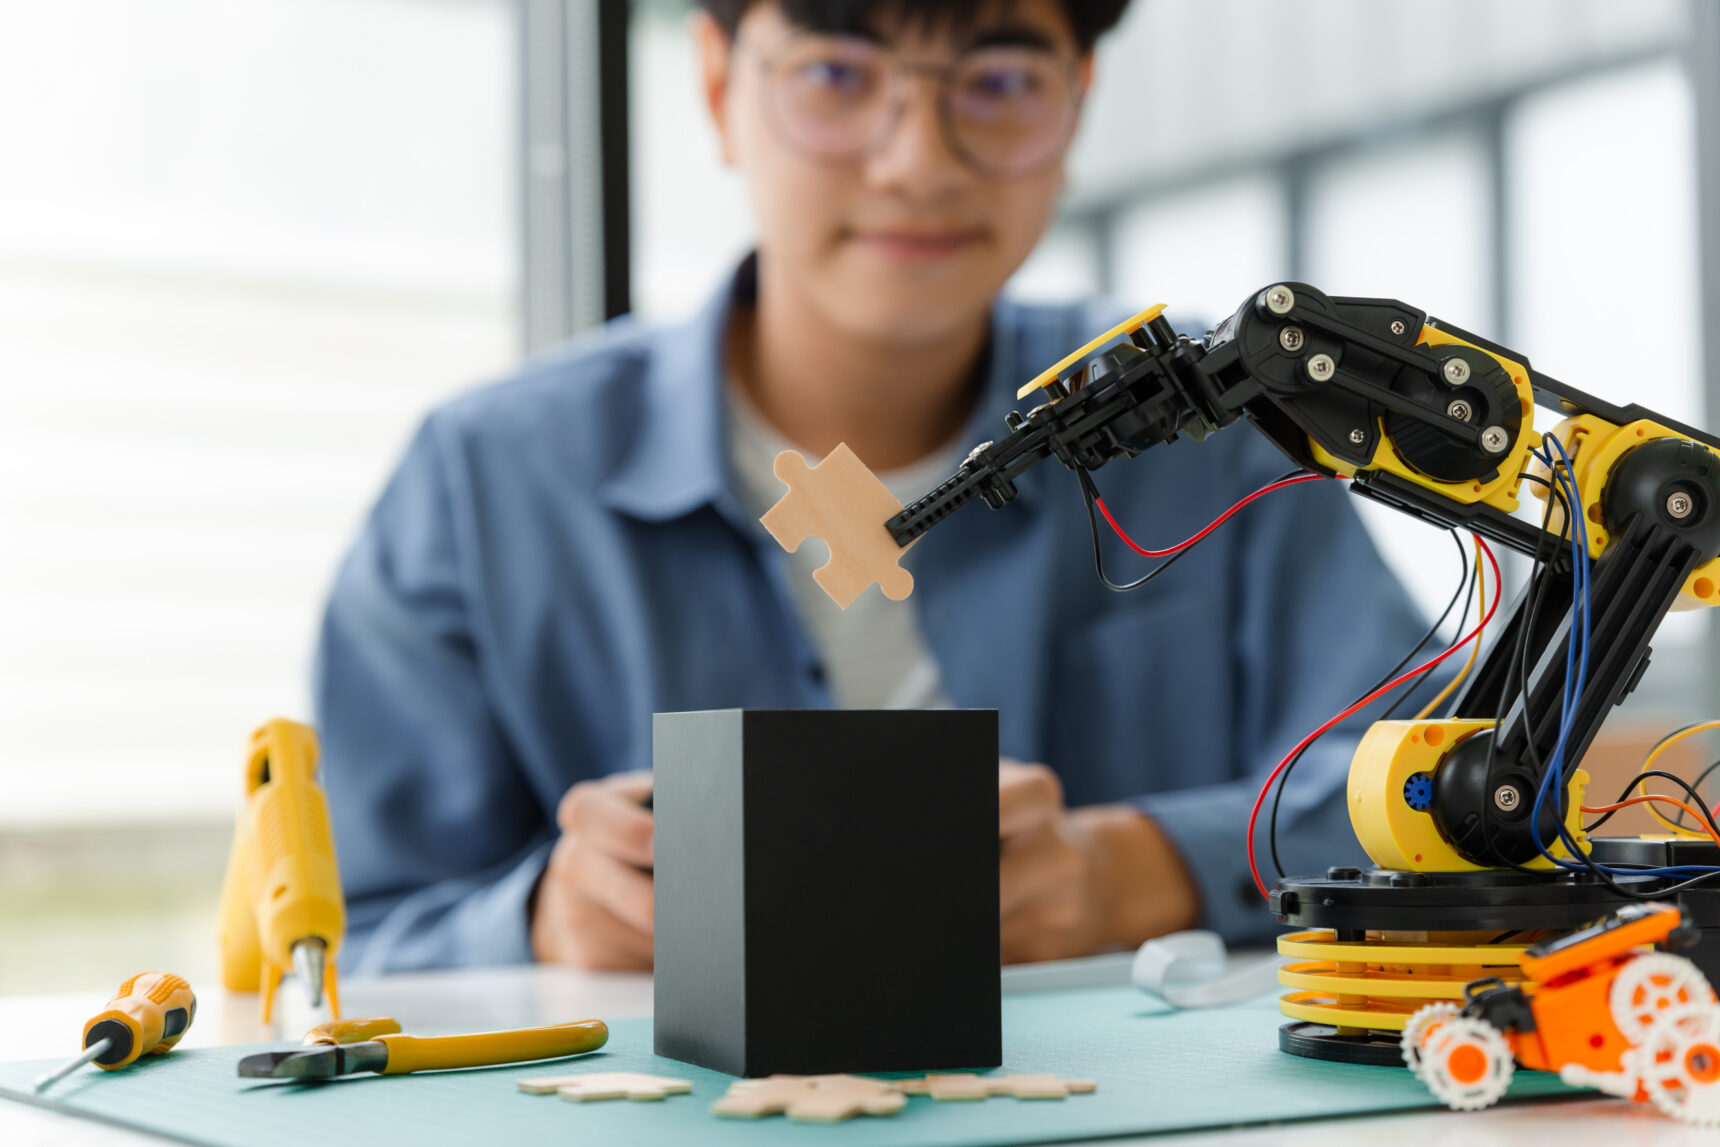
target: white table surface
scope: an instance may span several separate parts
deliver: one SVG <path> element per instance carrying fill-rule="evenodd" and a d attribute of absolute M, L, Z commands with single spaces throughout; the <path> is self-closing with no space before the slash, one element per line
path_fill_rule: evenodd
<path fill-rule="evenodd" d="M 1622 1147 L 1720 1144 L 1720 1132 L 1683 1126 L 1650 1109 L 1619 1100 L 1601 1099 L 1510 1106 L 1477 1113 L 1434 1112 L 1285 1124 L 1237 1130 L 1105 1141 L 1117 1147 L 1138 1144 L 1154 1147 L 1263 1147 L 1268 1144 L 1302 1147 L 1392 1147 L 1407 1144 L 1459 1147 L 1513 1147 L 1556 1142 L 1562 1147 Z M 477 1030 L 548 1023 L 575 1017 L 619 1019 L 651 1014 L 651 977 L 641 974 L 600 974 L 560 968 L 522 967 L 466 970 L 346 981 L 341 988 L 345 1015 L 390 1015 L 408 1030 Z M 84 1020 L 102 1007 L 110 993 L 0 997 L 0 1060 L 76 1054 Z M 199 996 L 199 1014 L 182 1047 L 206 1047 L 292 1038 L 327 1016 L 310 1013 L 291 980 L 281 990 L 279 1022 L 272 1031 L 259 1023 L 256 996 L 204 990 Z M 8 1147 L 159 1147 L 163 1140 L 12 1101 L 0 1100 L 0 1143 Z M 1005 971 L 1005 991 L 1126 981 L 1127 958 L 1113 956 Z"/>

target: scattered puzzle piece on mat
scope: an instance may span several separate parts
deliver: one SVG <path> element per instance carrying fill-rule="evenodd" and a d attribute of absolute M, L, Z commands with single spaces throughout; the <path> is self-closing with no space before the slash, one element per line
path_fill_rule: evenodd
<path fill-rule="evenodd" d="M 902 505 L 845 444 L 839 444 L 818 466 L 809 468 L 800 453 L 785 450 L 777 455 L 773 468 L 775 475 L 789 486 L 789 490 L 759 521 L 788 552 L 795 552 L 808 537 L 821 537 L 830 549 L 830 560 L 813 573 L 816 581 L 840 607 L 845 608 L 875 580 L 887 597 L 898 602 L 907 598 L 913 589 L 913 577 L 897 563 L 908 547 L 900 547 L 883 525 L 903 509 Z"/>
<path fill-rule="evenodd" d="M 1063 1080 L 1051 1074 L 1017 1074 L 997 1076 L 984 1076 L 968 1073 L 930 1074 L 922 1078 L 897 1080 L 895 1085 L 908 1094 L 926 1094 L 939 1101 L 978 1100 L 994 1095 L 1011 1095 L 1018 1099 L 1062 1099 L 1071 1094 L 1093 1093 L 1097 1085 L 1091 1080 Z"/>
<path fill-rule="evenodd" d="M 689 1081 L 632 1072 L 593 1072 L 591 1073 L 527 1078 L 518 1081 L 518 1090 L 532 1094 L 557 1094 L 563 1099 L 579 1102 L 618 1099 L 645 1101 L 661 1100 L 672 1094 L 686 1094 L 693 1089 Z"/>
<path fill-rule="evenodd" d="M 841 1074 L 809 1076 L 779 1075 L 758 1079 L 737 1081 L 711 1109 L 717 1115 L 742 1118 L 755 1118 L 782 1113 L 792 1120 L 804 1122 L 836 1122 L 861 1114 L 880 1116 L 896 1114 L 906 1103 L 906 1096 L 891 1083 Z"/>

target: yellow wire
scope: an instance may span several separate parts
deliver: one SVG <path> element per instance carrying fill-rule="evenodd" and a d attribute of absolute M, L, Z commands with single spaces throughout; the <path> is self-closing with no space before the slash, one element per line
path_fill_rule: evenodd
<path fill-rule="evenodd" d="M 1416 714 L 1414 720 L 1425 719 L 1460 685 L 1470 672 L 1476 661 L 1481 644 L 1482 634 L 1478 632 L 1472 644 L 1471 652 L 1463 668 L 1441 691 Z M 1479 597 L 1479 615 L 1484 625 L 1486 617 L 1486 577 L 1481 571 L 1482 554 L 1479 538 L 1474 538 L 1474 560 L 1477 571 L 1477 582 Z"/>
<path fill-rule="evenodd" d="M 1664 738 L 1653 748 L 1644 761 L 1639 772 L 1646 772 L 1652 768 L 1655 761 L 1664 751 L 1685 738 L 1701 732 L 1720 729 L 1720 719 L 1697 723 L 1671 734 Z M 1649 812 L 1667 828 L 1680 835 L 1703 838 L 1709 836 L 1705 830 L 1678 824 L 1665 816 L 1655 807 L 1655 802 L 1651 802 L 1646 806 Z M 1648 778 L 1642 777 L 1637 783 L 1643 787 L 1642 791 L 1647 795 L 1646 782 Z"/>

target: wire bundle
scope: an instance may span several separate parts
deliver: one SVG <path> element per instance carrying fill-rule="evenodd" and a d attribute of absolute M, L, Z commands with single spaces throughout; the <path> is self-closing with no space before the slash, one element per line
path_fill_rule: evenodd
<path fill-rule="evenodd" d="M 1245 506 L 1272 492 L 1307 482 L 1324 480 L 1324 475 L 1300 470 L 1290 471 L 1239 500 L 1207 525 L 1184 541 L 1162 550 L 1144 548 L 1133 540 L 1114 519 L 1086 468 L 1078 468 L 1077 473 L 1081 486 L 1091 530 L 1096 571 L 1104 587 L 1115 592 L 1127 592 L 1141 587 L 1161 575 L 1185 554 Z M 1121 584 L 1112 582 L 1104 570 L 1095 507 L 1119 538 L 1134 552 L 1145 557 L 1165 557 L 1169 558 L 1137 580 Z"/>
<path fill-rule="evenodd" d="M 1575 764 L 1564 759 L 1589 665 L 1591 575 L 1585 514 L 1569 458 L 1557 437 L 1547 433 L 1535 455 L 1548 469 L 1550 477 L 1523 476 L 1548 488 L 1547 507 L 1541 523 L 1543 538 L 1549 537 L 1553 509 L 1563 507 L 1572 563 L 1572 615 L 1566 641 L 1566 662 L 1558 738 L 1548 761 L 1541 762 L 1531 733 L 1527 740 L 1531 761 L 1541 773 L 1529 822 L 1532 840 L 1540 854 L 1560 869 L 1590 871 L 1617 894 L 1634 899 L 1658 899 L 1720 875 L 1720 866 L 1663 867 L 1598 864 L 1572 836 L 1565 823 L 1568 774 Z M 1458 587 L 1440 616 L 1410 651 L 1359 698 L 1304 737 L 1268 775 L 1252 807 L 1247 827 L 1247 854 L 1254 883 L 1263 898 L 1268 894 L 1256 860 L 1254 838 L 1264 798 L 1276 788 L 1269 823 L 1272 861 L 1281 877 L 1276 828 L 1280 804 L 1290 773 L 1309 747 L 1329 730 L 1404 684 L 1421 680 L 1465 645 L 1472 646 L 1468 661 L 1450 683 L 1418 712 L 1416 720 L 1430 716 L 1452 693 L 1476 664 L 1482 637 L 1504 594 L 1498 562 L 1483 538 L 1472 534 L 1475 558 L 1472 564 L 1455 530 L 1450 530 L 1463 562 Z M 1096 574 L 1107 588 L 1120 593 L 1136 589 L 1155 579 L 1241 509 L 1269 493 L 1326 477 L 1306 470 L 1292 470 L 1246 496 L 1186 540 L 1159 551 L 1140 546 L 1119 526 L 1086 469 L 1077 468 L 1091 530 Z M 1720 766 L 1718 759 L 1692 783 L 1651 766 L 1661 753 L 1683 737 L 1720 727 L 1718 720 L 1680 728 L 1656 745 L 1619 800 L 1604 806 L 1583 806 L 1581 811 L 1601 817 L 1584 828 L 1591 833 L 1621 808 L 1644 803 L 1669 828 L 1683 836 L 1708 837 L 1720 847 L 1720 825 L 1696 788 Z M 1530 593 L 1497 708 L 1503 713 L 1515 676 L 1527 713 L 1530 683 L 1528 645 L 1543 598 L 1539 572 L 1551 561 L 1536 548 Z M 1137 555 L 1166 559 L 1137 580 L 1120 584 L 1111 581 L 1104 568 L 1097 520 L 1101 515 L 1116 535 Z M 1461 633 L 1468 622 L 1471 596 L 1478 598 L 1480 622 L 1445 650 L 1405 673 L 1402 668 L 1433 639 L 1461 598 L 1466 603 L 1456 629 Z M 1576 861 L 1553 856 L 1540 833 L 1540 815 L 1552 791 L 1560 840 Z M 1617 876 L 1689 877 L 1681 882 L 1648 894 L 1616 884 Z M 1658 793 L 1629 794 L 1651 777 L 1665 778 L 1683 789 L 1689 801 Z M 1677 823 L 1659 814 L 1657 804 L 1669 804 L 1680 810 Z M 1483 556 L 1492 570 L 1493 592 L 1490 601 L 1481 567 Z M 1406 688 L 1381 719 L 1389 719 L 1413 692 Z M 1681 824 L 1685 814 L 1699 819 L 1700 831 Z M 1482 832 L 1489 837 L 1488 810 L 1482 809 Z"/>
<path fill-rule="evenodd" d="M 1268 894 L 1256 860 L 1254 840 L 1259 813 L 1268 792 L 1314 742 L 1332 728 L 1406 682 L 1419 679 L 1472 641 L 1477 642 L 1497 609 L 1500 596 L 1496 593 L 1491 606 L 1483 615 L 1476 627 L 1444 651 L 1413 669 L 1399 675 L 1372 690 L 1304 737 L 1269 774 L 1255 801 L 1248 821 L 1246 841 L 1250 872 L 1258 891 L 1264 899 Z M 1475 541 L 1491 566 L 1496 588 L 1502 584 L 1498 564 L 1490 547 L 1476 535 Z"/>
<path fill-rule="evenodd" d="M 1550 470 L 1548 517 L 1556 501 L 1563 506 L 1572 554 L 1573 604 L 1566 651 L 1566 673 L 1562 701 L 1559 738 L 1542 773 L 1530 819 L 1530 833 L 1539 853 L 1563 870 L 1589 870 L 1616 893 L 1634 899 L 1656 899 L 1719 876 L 1720 866 L 1646 867 L 1598 864 L 1576 843 L 1564 822 L 1565 780 L 1571 764 L 1564 759 L 1576 704 L 1586 680 L 1590 637 L 1591 577 L 1586 518 L 1568 454 L 1556 435 L 1544 435 L 1542 450 L 1533 453 Z M 1617 809 L 1640 803 L 1671 803 L 1699 818 L 1719 846 L 1720 828 L 1715 825 L 1714 816 L 1693 785 L 1670 773 L 1649 768 L 1660 752 L 1677 739 L 1705 728 L 1720 726 L 1718 721 L 1685 728 L 1657 745 L 1617 802 L 1606 806 L 1584 807 L 1585 812 L 1605 814 L 1585 830 L 1592 831 Z M 1555 775 L 1561 783 L 1554 798 L 1560 840 L 1576 861 L 1553 857 L 1540 834 L 1540 815 Z M 1682 787 L 1696 808 L 1665 794 L 1649 794 L 1630 800 L 1628 793 L 1651 776 L 1663 777 Z M 1677 884 L 1648 894 L 1619 886 L 1615 876 L 1690 877 Z M 1526 707 L 1528 686 L 1526 670 L 1522 675 Z"/>
<path fill-rule="evenodd" d="M 1138 545 L 1114 519 L 1086 468 L 1077 468 L 1091 529 L 1096 573 L 1107 588 L 1122 593 L 1141 587 L 1157 577 L 1242 508 L 1271 492 L 1322 479 L 1326 476 L 1302 470 L 1288 472 L 1236 502 L 1206 526 L 1183 541 L 1160 551 Z M 1481 579 L 1479 555 L 1485 555 L 1492 568 L 1495 592 L 1490 604 L 1483 589 L 1481 594 L 1482 620 L 1472 632 L 1441 653 L 1406 673 L 1402 666 L 1422 650 L 1455 606 L 1457 594 L 1428 632 L 1383 679 L 1343 711 L 1305 737 L 1270 773 L 1249 817 L 1247 847 L 1250 869 L 1261 896 L 1267 895 L 1255 858 L 1254 833 L 1266 793 L 1285 778 L 1309 747 L 1328 730 L 1403 683 L 1423 677 L 1472 640 L 1478 650 L 1480 635 L 1498 608 L 1502 584 L 1496 559 L 1482 538 L 1474 537 L 1477 556 L 1473 580 L 1466 555 L 1459 590 Z M 1137 580 L 1120 584 L 1113 582 L 1104 570 L 1098 523 L 1100 514 L 1129 549 L 1142 556 L 1168 558 Z M 1423 715 L 1439 705 L 1476 663 L 1474 650 L 1461 673 L 1422 710 Z M 1272 820 L 1272 848 L 1275 865 L 1278 800 L 1274 802 Z M 1458 630 L 1467 624 L 1467 603 Z M 1277 795 L 1281 798 L 1283 789 L 1280 782 Z"/>

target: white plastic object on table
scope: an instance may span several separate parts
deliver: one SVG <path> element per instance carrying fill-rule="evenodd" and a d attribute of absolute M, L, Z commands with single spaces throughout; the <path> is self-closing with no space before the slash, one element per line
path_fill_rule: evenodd
<path fill-rule="evenodd" d="M 1277 975 L 1281 962 L 1277 956 L 1270 956 L 1233 969 L 1229 967 L 1228 955 L 1223 940 L 1215 931 L 1193 930 L 1170 934 L 1142 944 L 1131 966 L 1131 980 L 1137 988 L 1156 996 L 1179 1009 L 1215 1007 L 1237 1003 L 1271 991 L 1278 985 Z"/>

